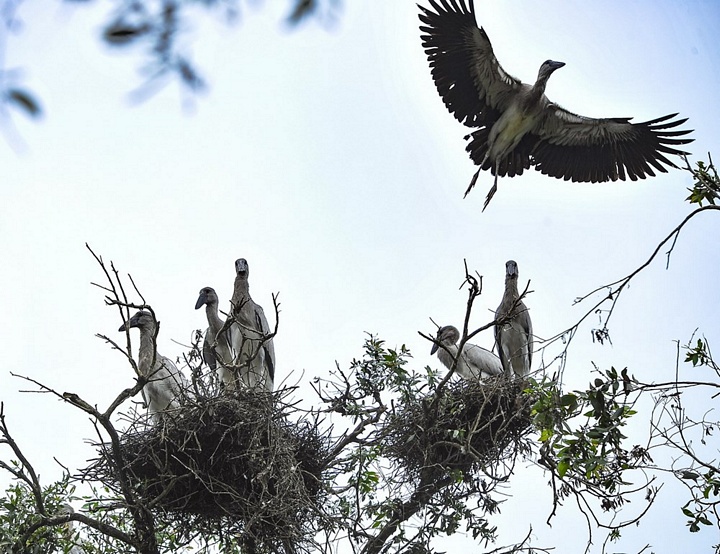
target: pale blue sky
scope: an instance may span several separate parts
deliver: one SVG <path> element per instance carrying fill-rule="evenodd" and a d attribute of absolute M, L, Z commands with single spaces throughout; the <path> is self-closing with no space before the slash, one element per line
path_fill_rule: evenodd
<path fill-rule="evenodd" d="M 502 295 L 505 260 L 518 261 L 521 283 L 531 278 L 533 293 L 527 300 L 538 337 L 549 337 L 573 323 L 583 311 L 572 299 L 634 270 L 687 211 L 688 174 L 678 171 L 639 183 L 568 184 L 531 171 L 519 178 L 500 180 L 498 193 L 484 214 L 480 209 L 492 179 L 485 172 L 468 198 L 461 198 L 475 169 L 464 150 L 465 129 L 447 112 L 434 87 L 420 43 L 415 3 L 346 1 L 339 22 L 330 32 L 310 22 L 292 33 L 282 29 L 286 3 L 253 4 L 234 28 L 214 22 L 201 23 L 194 58 L 212 86 L 188 114 L 172 85 L 142 105 L 130 106 L 126 95 L 140 82 L 136 70 L 142 58 L 111 51 L 98 42 L 104 7 L 75 8 L 27 2 L 20 11 L 27 28 L 8 43 L 7 65 L 25 67 L 26 83 L 41 96 L 47 115 L 39 125 L 15 118 L 28 150 L 20 156 L 0 142 L 0 306 L 0 334 L 5 344 L 0 386 L 10 424 L 47 481 L 60 474 L 51 454 L 73 469 L 94 454 L 81 440 L 94 432 L 84 416 L 49 397 L 16 393 L 25 386 L 7 373 L 20 372 L 103 405 L 132 382 L 132 369 L 93 334 L 119 335 L 117 312 L 103 306 L 102 293 L 88 284 L 103 278 L 83 243 L 132 274 L 163 324 L 158 347 L 166 357 L 180 354 L 193 329 L 205 327 L 204 312 L 192 309 L 200 287 L 213 285 L 224 302 L 230 299 L 236 257 L 249 259 L 252 296 L 270 312 L 272 292 L 279 291 L 283 309 L 276 344 L 279 380 L 320 376 L 360 355 L 365 331 L 377 333 L 392 346 L 405 343 L 413 352 L 417 368 L 439 365 L 416 331 L 433 332 L 431 321 L 459 325 L 464 311 L 463 258 L 485 278 L 473 323 L 486 324 Z M 506 71 L 525 81 L 533 81 L 540 63 L 549 58 L 567 62 L 549 81 L 547 96 L 572 111 L 591 116 L 634 116 L 637 122 L 679 111 L 694 131 L 693 160 L 720 157 L 718 89 L 720 7 L 715 1 L 549 2 L 477 2 L 477 12 Z M 686 341 L 696 327 L 717 343 L 720 333 L 717 317 L 720 225 L 713 213 L 697 219 L 680 237 L 667 272 L 661 259 L 639 277 L 620 302 L 611 326 L 613 346 L 592 344 L 589 324 L 577 336 L 565 377 L 569 388 L 583 387 L 590 378 L 591 365 L 627 367 L 642 380 L 669 379 L 674 373 L 675 340 Z M 579 552 L 585 540 L 584 527 L 566 506 L 551 529 L 544 524 L 551 500 L 544 476 L 522 465 L 498 523 L 501 544 L 516 540 L 532 523 L 538 546 L 556 545 L 558 554 Z M 651 542 L 656 553 L 698 550 L 719 541 L 712 531 L 691 536 L 685 531 L 677 489 L 666 487 L 662 505 L 615 550 L 632 552 Z M 475 340 L 490 348 L 491 332 Z"/>

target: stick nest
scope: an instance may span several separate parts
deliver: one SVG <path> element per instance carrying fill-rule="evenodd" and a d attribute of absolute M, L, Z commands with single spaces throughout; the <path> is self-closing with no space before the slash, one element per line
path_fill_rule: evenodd
<path fill-rule="evenodd" d="M 439 477 L 450 471 L 459 470 L 465 473 L 473 473 L 490 464 L 508 459 L 527 450 L 525 438 L 531 430 L 530 410 L 534 401 L 530 396 L 523 392 L 524 384 L 523 380 L 509 380 L 503 375 L 479 381 L 461 380 L 450 382 L 440 394 L 439 401 L 433 405 L 434 395 L 415 399 L 404 404 L 389 417 L 386 429 L 387 442 L 385 453 L 391 458 L 400 462 L 410 480 L 426 479 L 430 470 Z"/>
<path fill-rule="evenodd" d="M 321 487 L 324 459 L 328 451 L 327 438 L 320 435 L 315 424 L 307 421 L 293 422 L 287 417 L 294 409 L 280 399 L 285 394 L 248 390 L 235 390 L 212 398 L 188 399 L 177 411 L 164 414 L 156 421 L 138 420 L 121 436 L 121 448 L 125 466 L 123 471 L 142 500 L 153 506 L 158 519 L 173 526 L 182 535 L 191 536 L 204 530 L 238 536 L 243 541 L 263 550 L 277 551 L 280 546 L 287 552 L 289 544 L 296 547 L 313 539 L 322 513 L 323 491 Z M 118 490 L 117 472 L 110 444 L 101 444 L 99 457 L 88 471 Z"/>

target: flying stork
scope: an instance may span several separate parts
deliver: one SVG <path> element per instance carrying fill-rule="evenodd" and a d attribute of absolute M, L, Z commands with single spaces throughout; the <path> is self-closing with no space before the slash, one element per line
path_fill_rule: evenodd
<path fill-rule="evenodd" d="M 638 123 L 630 123 L 631 117 L 593 118 L 572 113 L 549 100 L 544 94 L 547 81 L 554 71 L 564 66 L 563 62 L 547 60 L 540 66 L 537 79 L 533 85 L 525 84 L 505 71 L 496 58 L 487 34 L 476 22 L 472 0 L 429 0 L 433 10 L 420 6 L 421 37 L 436 87 L 447 108 L 459 122 L 475 130 L 465 137 L 469 142 L 466 149 L 474 163 L 479 166 L 464 195 L 473 188 L 481 170 L 489 170 L 496 177 L 483 205 L 484 210 L 496 192 L 498 176 L 516 176 L 533 166 L 545 175 L 575 182 L 602 182 L 629 179 L 633 181 L 655 175 L 654 170 L 666 173 L 666 166 L 677 167 L 665 155 L 688 155 L 676 147 L 693 141 L 685 137 L 691 130 L 675 130 L 688 119 L 676 119 L 677 113 Z"/>

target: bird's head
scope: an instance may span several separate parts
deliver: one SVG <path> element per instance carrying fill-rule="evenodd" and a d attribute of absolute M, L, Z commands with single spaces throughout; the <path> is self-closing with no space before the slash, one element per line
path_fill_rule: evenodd
<path fill-rule="evenodd" d="M 439 347 L 438 343 L 451 344 L 456 344 L 460 337 L 460 334 L 457 328 L 451 325 L 447 325 L 449 326 L 444 326 L 438 329 L 436 340 L 437 342 L 433 344 L 431 351 L 431 355 L 435 354 Z"/>
<path fill-rule="evenodd" d="M 247 278 L 249 274 L 249 267 L 246 259 L 242 258 L 235 261 L 235 265 L 236 275 Z"/>
<path fill-rule="evenodd" d="M 546 60 L 540 67 L 538 75 L 538 81 L 546 81 L 553 72 L 558 69 L 565 65 L 565 63 L 551 60 Z"/>
<path fill-rule="evenodd" d="M 204 305 L 218 304 L 218 298 L 215 290 L 211 287 L 205 287 L 200 290 L 198 298 L 195 305 L 195 310 L 200 309 Z"/>
<path fill-rule="evenodd" d="M 514 278 L 518 278 L 519 274 L 517 263 L 513 260 L 506 261 L 506 279 Z"/>
<path fill-rule="evenodd" d="M 122 332 L 134 327 L 150 329 L 156 325 L 155 319 L 151 312 L 142 310 L 135 313 L 127 322 L 120 326 L 119 331 Z"/>

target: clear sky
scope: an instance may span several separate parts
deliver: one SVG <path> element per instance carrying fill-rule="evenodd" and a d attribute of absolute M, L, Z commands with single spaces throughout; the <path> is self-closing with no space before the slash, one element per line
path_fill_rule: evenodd
<path fill-rule="evenodd" d="M 71 468 L 81 467 L 94 451 L 81 441 L 94 435 L 91 424 L 78 411 L 47 396 L 18 393 L 28 387 L 8 372 L 29 375 L 59 390 L 74 392 L 102 407 L 134 378 L 129 364 L 93 335 L 119 336 L 117 312 L 103 305 L 103 293 L 89 284 L 103 279 L 84 242 L 132 276 L 161 319 L 160 353 L 174 358 L 196 328 L 206 328 L 205 313 L 193 309 L 199 288 L 212 285 L 225 303 L 231 295 L 236 257 L 249 260 L 252 297 L 271 312 L 271 293 L 280 292 L 282 311 L 276 346 L 278 380 L 305 383 L 360 355 L 365 332 L 377 333 L 391 346 L 408 345 L 418 368 L 439 363 L 417 331 L 435 332 L 431 321 L 460 326 L 464 312 L 463 261 L 484 276 L 484 295 L 478 300 L 473 324 L 488 323 L 503 294 L 505 260 L 518 261 L 521 284 L 530 279 L 533 292 L 527 299 L 537 336 L 545 339 L 568 327 L 585 311 L 572 300 L 635 269 L 685 214 L 689 174 L 677 171 L 638 183 L 570 184 L 531 171 L 519 178 L 500 180 L 498 192 L 484 214 L 480 210 L 492 176 L 483 172 L 473 193 L 462 199 L 475 168 L 463 149 L 466 130 L 447 112 L 434 87 L 421 44 L 415 3 L 346 1 L 337 24 L 328 29 L 310 21 L 291 33 L 280 24 L 288 6 L 281 2 L 251 3 L 236 26 L 199 22 L 194 58 L 211 87 L 188 111 L 173 85 L 139 106 L 128 102 L 128 93 L 141 82 L 136 70 L 144 58 L 108 49 L 98 39 L 105 13 L 101 4 L 75 8 L 26 2 L 19 14 L 26 25 L 7 45 L 7 66 L 24 68 L 25 83 L 41 97 L 47 116 L 38 124 L 15 118 L 27 147 L 20 155 L 0 141 L 0 336 L 4 345 L 0 389 L 9 424 L 47 483 L 61 473 L 52 455 Z M 591 116 L 634 116 L 638 122 L 679 111 L 694 131 L 693 160 L 720 157 L 720 50 L 717 39 L 720 5 L 713 0 L 676 2 L 665 0 L 578 2 L 477 2 L 477 13 L 505 70 L 526 82 L 534 81 L 539 65 L 548 58 L 567 62 L 549 81 L 547 96 L 571 111 Z M 714 214 L 699 217 L 681 234 L 667 271 L 662 259 L 638 277 L 619 304 L 611 324 L 612 346 L 594 344 L 585 325 L 572 348 L 564 381 L 570 389 L 587 385 L 593 365 L 626 367 L 643 381 L 673 377 L 677 339 L 685 343 L 696 328 L 718 344 L 720 224 Z M 518 540 L 532 524 L 537 546 L 557 546 L 557 554 L 579 552 L 585 541 L 584 524 L 568 505 L 549 528 L 550 491 L 542 474 L 527 464 L 521 465 L 498 523 L 501 544 Z M 679 511 L 683 491 L 669 485 L 661 494 L 661 505 L 613 551 L 633 553 L 649 542 L 655 552 L 706 551 L 719 540 L 713 530 L 690 536 Z M 491 348 L 492 332 L 476 337 L 476 342 Z M 315 403 L 309 387 L 302 387 L 306 405 Z"/>

